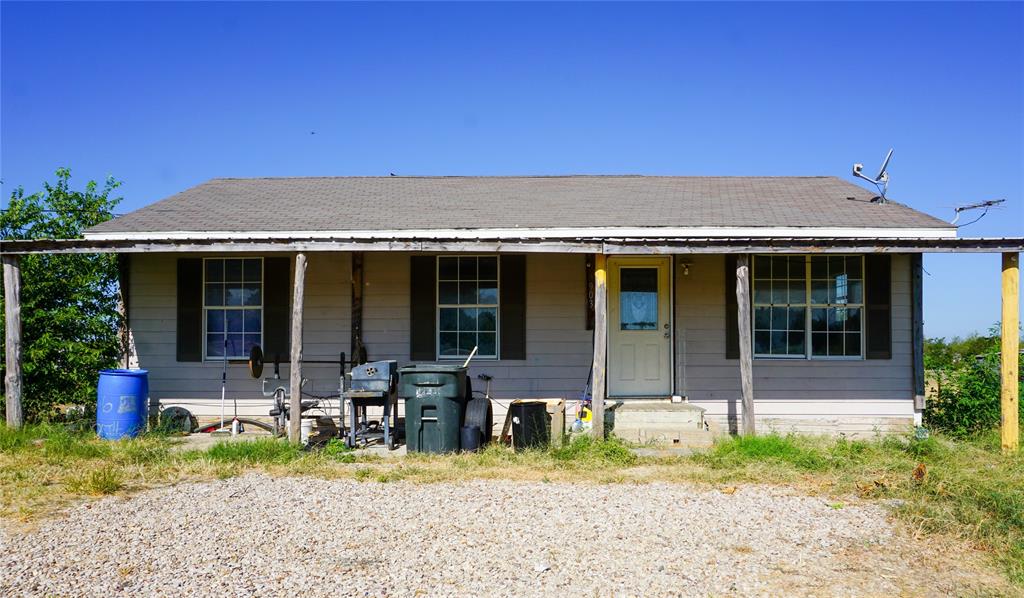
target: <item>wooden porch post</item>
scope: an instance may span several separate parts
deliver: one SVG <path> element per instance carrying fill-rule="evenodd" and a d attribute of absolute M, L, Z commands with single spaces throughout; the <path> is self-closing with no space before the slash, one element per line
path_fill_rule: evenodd
<path fill-rule="evenodd" d="M 20 309 L 20 294 L 21 280 L 19 255 L 4 255 L 2 260 L 3 268 L 5 316 L 5 392 L 6 422 L 9 427 L 19 428 L 23 423 L 23 414 L 21 401 L 22 393 L 21 342 L 22 327 Z"/>
<path fill-rule="evenodd" d="M 1016 452 L 1019 448 L 1019 388 L 1018 384 L 1019 368 L 1019 254 L 1015 252 L 1002 253 L 1002 306 L 1001 329 L 1001 443 L 1003 451 Z"/>
<path fill-rule="evenodd" d="M 364 280 L 363 270 L 364 256 L 363 252 L 352 252 L 351 257 L 351 338 L 350 343 L 352 364 L 363 364 L 367 359 L 366 350 L 363 341 L 363 311 L 362 306 L 363 302 Z"/>
<path fill-rule="evenodd" d="M 592 399 L 592 435 L 594 439 L 600 440 L 604 438 L 604 404 L 606 389 L 605 375 L 606 371 L 607 335 L 607 295 L 606 272 L 606 256 L 598 253 L 595 258 L 594 278 L 595 282 L 594 305 L 595 320 L 594 331 L 594 354 L 591 379 L 592 383 L 591 393 Z"/>
<path fill-rule="evenodd" d="M 303 333 L 304 279 L 306 267 L 306 256 L 302 253 L 297 253 L 295 264 L 293 304 L 292 308 L 292 325 L 290 342 L 291 348 L 290 355 L 289 388 L 290 392 L 288 437 L 291 442 L 296 443 L 300 441 L 301 419 L 301 389 L 302 373 Z"/>
<path fill-rule="evenodd" d="M 736 276 L 736 291 L 738 314 L 739 359 L 742 395 L 742 435 L 752 435 L 756 433 L 752 376 L 752 340 L 749 283 L 749 255 L 742 254 L 737 257 Z"/>

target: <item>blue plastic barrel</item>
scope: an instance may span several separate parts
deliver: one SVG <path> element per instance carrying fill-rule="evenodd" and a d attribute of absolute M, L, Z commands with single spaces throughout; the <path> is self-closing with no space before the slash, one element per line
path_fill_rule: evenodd
<path fill-rule="evenodd" d="M 145 428 L 148 409 L 148 371 L 143 369 L 109 369 L 101 371 L 98 384 L 98 398 L 96 427 L 97 433 L 101 438 L 114 440 L 126 437 L 134 437 Z"/>

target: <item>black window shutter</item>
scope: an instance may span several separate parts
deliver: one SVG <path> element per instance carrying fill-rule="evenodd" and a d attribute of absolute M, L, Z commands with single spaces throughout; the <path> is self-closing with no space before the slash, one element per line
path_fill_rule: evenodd
<path fill-rule="evenodd" d="M 725 346 L 727 359 L 739 359 L 738 307 L 736 292 L 736 272 L 737 256 L 733 254 L 726 254 L 725 259 L 725 282 L 724 286 L 725 302 Z"/>
<path fill-rule="evenodd" d="M 272 257 L 264 259 L 263 312 L 263 352 L 266 360 L 271 363 L 277 356 L 283 363 L 290 358 L 290 297 L 292 289 L 291 278 L 291 259 L 287 257 Z"/>
<path fill-rule="evenodd" d="M 410 359 L 416 361 L 434 361 L 436 357 L 436 256 L 411 256 L 410 317 Z"/>
<path fill-rule="evenodd" d="M 891 259 L 889 254 L 867 254 L 865 258 L 865 282 L 866 296 L 865 300 L 866 316 L 866 359 L 892 359 L 891 338 Z"/>
<path fill-rule="evenodd" d="M 203 260 L 199 258 L 179 258 L 177 264 L 177 362 L 193 362 L 202 360 L 203 302 Z"/>
<path fill-rule="evenodd" d="M 501 337 L 500 358 L 504 360 L 526 360 L 526 255 L 505 255 L 501 257 L 500 274 L 500 325 Z"/>

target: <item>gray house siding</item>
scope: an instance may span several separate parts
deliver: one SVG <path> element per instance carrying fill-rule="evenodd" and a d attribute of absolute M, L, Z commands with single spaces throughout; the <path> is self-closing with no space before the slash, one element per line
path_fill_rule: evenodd
<path fill-rule="evenodd" d="M 909 425 L 913 417 L 908 256 L 893 257 L 893 359 L 885 360 L 820 361 L 816 360 L 755 360 L 754 385 L 760 425 L 767 428 L 869 433 L 875 429 Z M 549 397 L 578 399 L 587 381 L 592 355 L 592 332 L 585 329 L 584 256 L 576 254 L 531 254 L 527 255 L 526 360 L 475 360 L 470 375 L 485 373 L 493 376 L 492 394 L 498 399 Z M 738 361 L 725 359 L 725 286 L 723 256 L 689 256 L 689 276 L 675 268 L 675 392 L 708 409 L 709 418 L 725 426 L 739 399 Z M 131 259 L 129 319 L 132 327 L 140 366 L 149 370 L 151 395 L 166 404 L 181 404 L 201 416 L 219 415 L 221 362 L 176 362 L 175 254 L 136 254 Z M 366 252 L 364 263 L 363 336 L 370 359 L 397 359 L 401 364 L 409 361 L 410 253 Z M 350 352 L 351 260 L 347 253 L 310 253 L 306 279 L 304 351 L 306 359 L 336 359 L 340 351 Z M 241 414 L 265 415 L 269 405 L 242 362 L 228 366 L 228 411 L 232 410 L 231 399 L 238 399 Z M 306 392 L 325 395 L 338 392 L 338 369 L 335 365 L 305 365 Z M 499 402 L 495 415 L 505 413 Z M 282 376 L 287 376 L 287 364 L 282 364 Z"/>

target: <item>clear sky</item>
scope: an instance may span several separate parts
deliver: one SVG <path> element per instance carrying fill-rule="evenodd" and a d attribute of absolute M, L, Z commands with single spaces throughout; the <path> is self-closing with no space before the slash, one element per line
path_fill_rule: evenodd
<path fill-rule="evenodd" d="M 1006 197 L 1007 207 L 960 231 L 963 236 L 1024 235 L 1024 4 L 398 4 L 4 3 L 0 5 L 0 153 L 4 203 L 16 185 L 32 192 L 60 166 L 71 167 L 77 184 L 111 174 L 123 181 L 124 212 L 214 177 L 329 175 L 490 175 L 507 174 L 838 175 L 849 179 L 852 162 L 862 162 L 872 172 L 892 145 L 890 197 L 949 220 L 954 205 Z M 995 255 L 932 255 L 925 257 L 925 327 L 927 336 L 949 336 L 984 330 L 999 319 L 999 257 Z"/>

